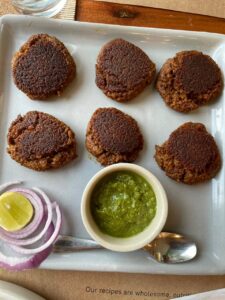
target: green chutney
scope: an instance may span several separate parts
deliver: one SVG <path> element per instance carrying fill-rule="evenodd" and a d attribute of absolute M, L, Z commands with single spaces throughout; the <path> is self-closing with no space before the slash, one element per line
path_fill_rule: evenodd
<path fill-rule="evenodd" d="M 127 171 L 118 171 L 107 176 L 96 185 L 91 197 L 91 213 L 97 225 L 101 231 L 111 236 L 116 237 L 124 238 L 133 236 L 141 232 L 150 224 L 156 213 L 156 196 L 150 184 L 141 176 L 133 172 Z"/>

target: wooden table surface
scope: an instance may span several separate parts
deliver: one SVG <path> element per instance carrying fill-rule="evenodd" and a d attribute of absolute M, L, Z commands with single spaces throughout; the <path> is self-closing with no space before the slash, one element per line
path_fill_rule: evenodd
<path fill-rule="evenodd" d="M 150 27 L 167 28 L 189 30 L 199 31 L 216 32 L 225 34 L 225 19 L 212 17 L 167 10 L 143 7 L 137 6 L 125 5 L 87 0 L 77 0 L 76 20 L 81 21 L 124 25 L 135 26 Z"/>

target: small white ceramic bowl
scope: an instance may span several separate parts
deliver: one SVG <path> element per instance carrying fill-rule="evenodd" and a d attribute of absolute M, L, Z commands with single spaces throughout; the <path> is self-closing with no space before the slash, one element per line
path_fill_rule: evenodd
<path fill-rule="evenodd" d="M 141 248 L 155 239 L 156 237 L 161 231 L 165 224 L 167 218 L 168 210 L 168 206 L 167 197 L 163 187 L 159 181 L 151 172 L 144 168 L 140 166 L 134 164 L 124 163 L 119 163 L 104 168 L 94 175 L 87 185 L 83 193 L 81 205 L 81 214 L 83 223 L 87 231 L 93 239 L 97 241 L 101 245 L 106 248 L 110 250 L 121 252 L 127 252 L 136 250 Z M 131 237 L 125 238 L 121 238 L 113 237 L 104 233 L 99 229 L 92 216 L 90 206 L 91 196 L 96 184 L 106 176 L 112 173 L 119 171 L 130 171 L 140 175 L 148 181 L 154 191 L 156 198 L 156 214 L 154 218 L 148 226 L 143 231 L 136 235 Z"/>

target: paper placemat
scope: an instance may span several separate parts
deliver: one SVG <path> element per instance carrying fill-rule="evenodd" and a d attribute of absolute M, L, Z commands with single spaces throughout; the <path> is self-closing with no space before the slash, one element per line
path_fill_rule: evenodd
<path fill-rule="evenodd" d="M 146 6 L 155 8 L 159 8 L 172 10 L 192 13 L 213 16 L 223 18 L 225 18 L 225 0 L 96 0 L 98 1 L 111 2 L 115 3 L 135 5 L 142 6 Z"/>
<path fill-rule="evenodd" d="M 76 0 L 67 0 L 67 2 L 65 6 L 61 12 L 55 16 L 55 18 L 62 19 L 70 20 L 74 20 L 75 19 L 76 5 Z M 0 16 L 7 14 L 18 14 L 18 13 L 12 5 L 10 0 L 0 0 Z"/>
<path fill-rule="evenodd" d="M 36 270 L 17 272 L 12 272 L 0 270 L 0 279 L 12 282 L 20 285 L 31 290 L 48 300 L 134 300 L 167 300 L 216 289 L 225 288 L 225 276 L 180 276 L 137 274 L 88 272 L 41 270 Z M 217 300 L 219 298 L 213 298 Z"/>

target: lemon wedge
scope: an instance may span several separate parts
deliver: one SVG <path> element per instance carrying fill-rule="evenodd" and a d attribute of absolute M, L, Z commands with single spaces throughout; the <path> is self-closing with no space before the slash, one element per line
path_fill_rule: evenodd
<path fill-rule="evenodd" d="M 26 197 L 19 193 L 15 192 L 4 192 L 0 197 L 0 227 L 1 227 L 7 231 L 13 232 L 21 229 L 27 225 L 30 221 L 33 215 L 33 207 L 29 200 Z"/>

